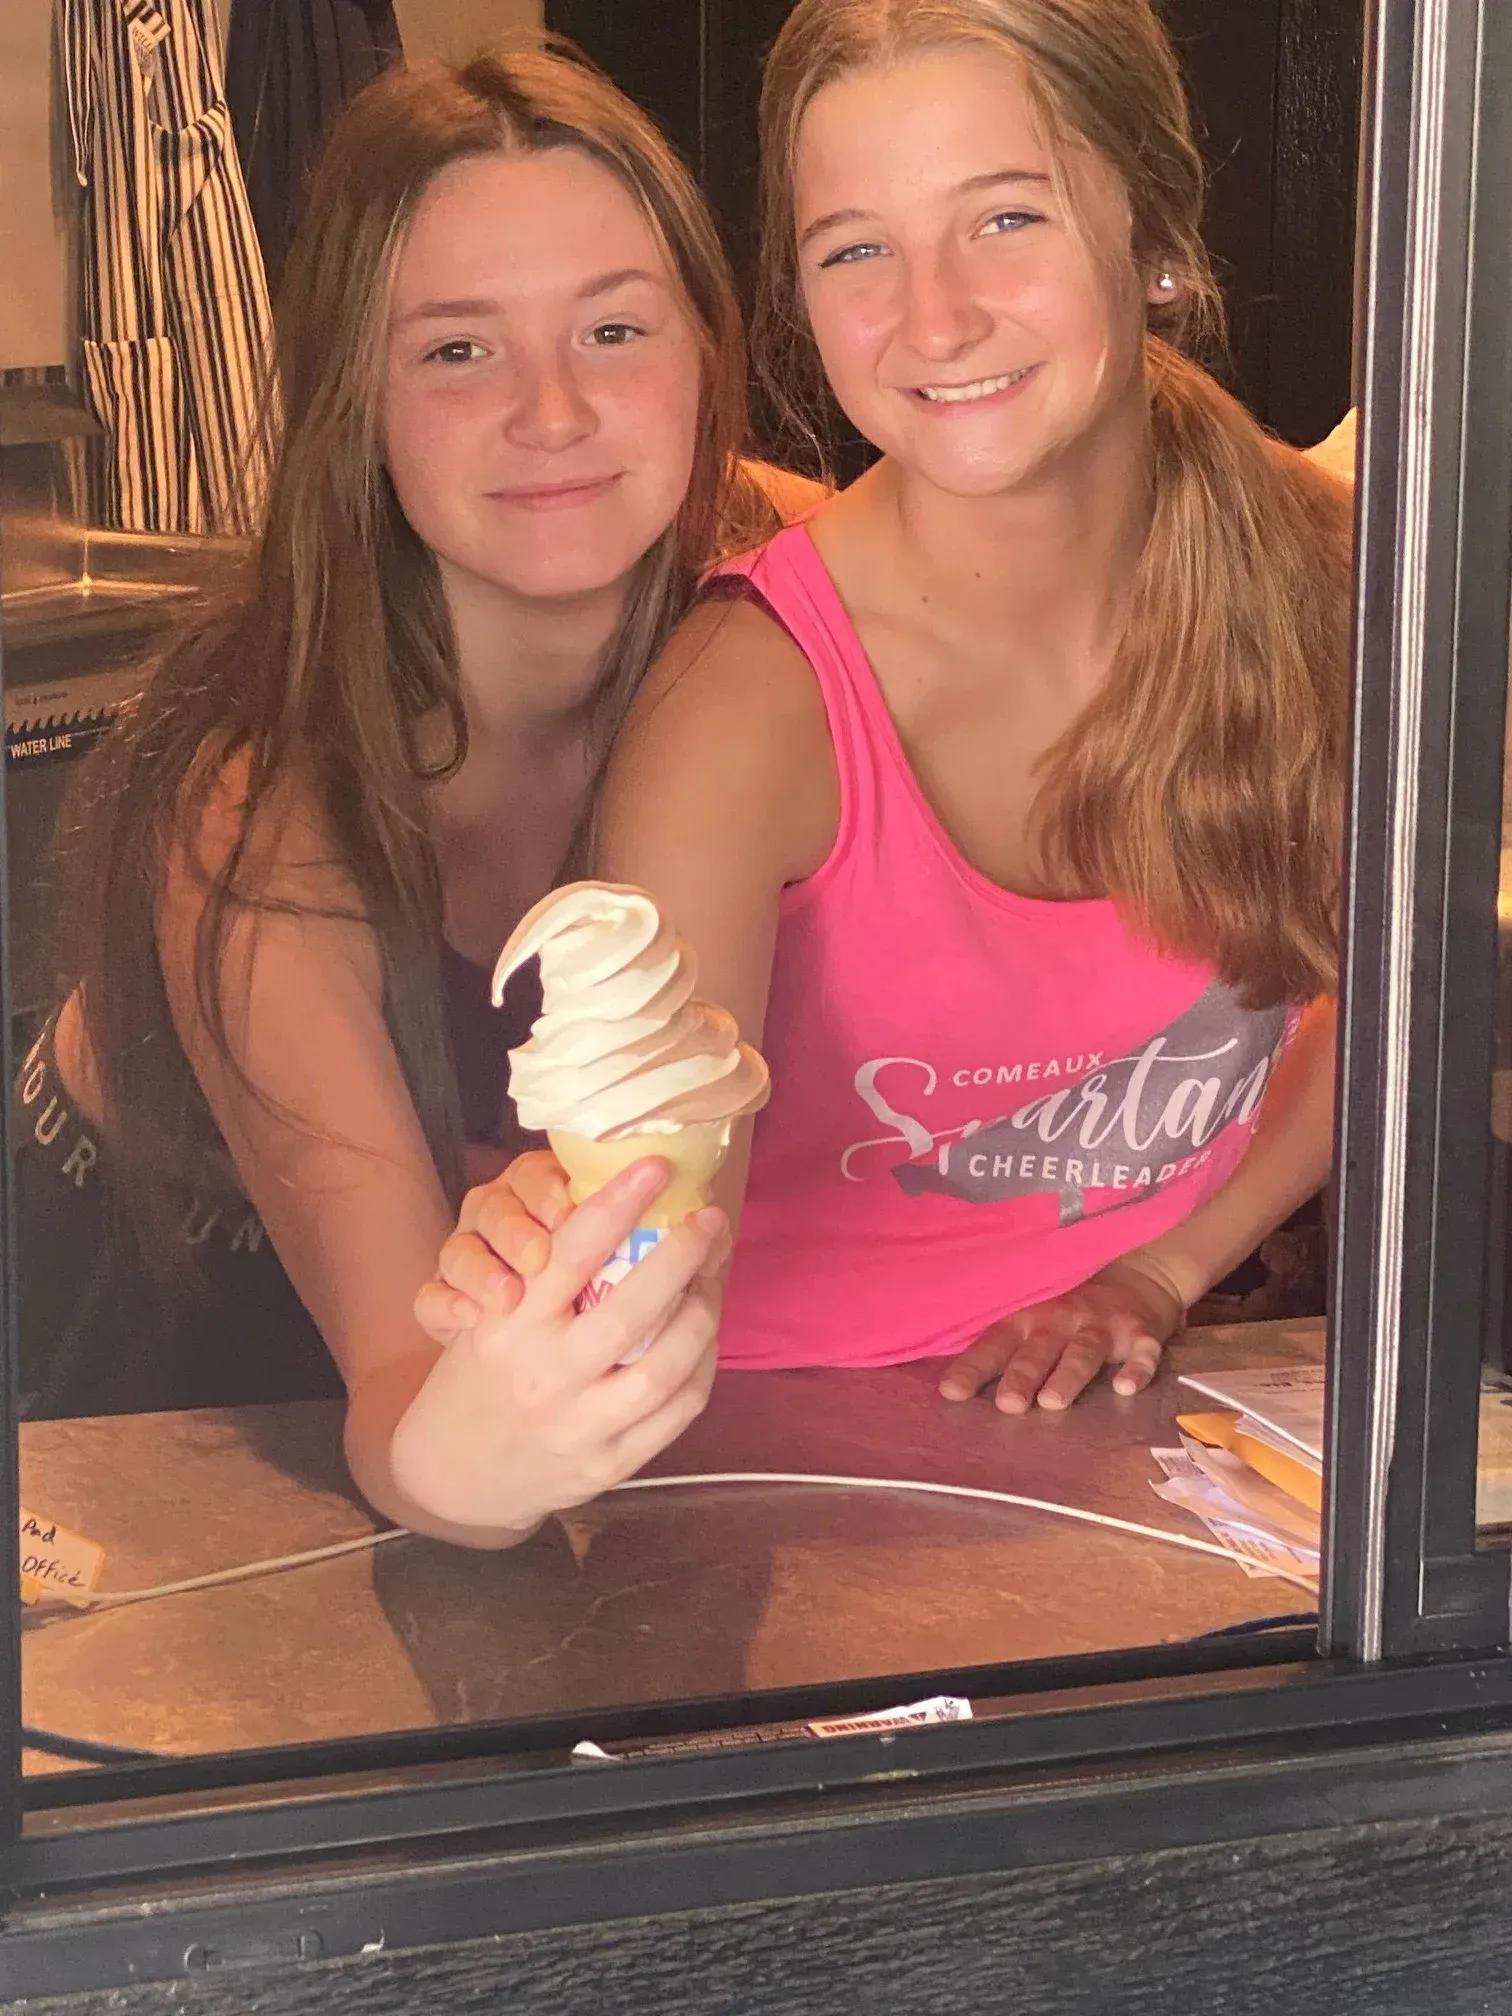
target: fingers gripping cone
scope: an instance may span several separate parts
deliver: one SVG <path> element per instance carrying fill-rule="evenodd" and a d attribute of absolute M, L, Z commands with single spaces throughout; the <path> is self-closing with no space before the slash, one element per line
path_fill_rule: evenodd
<path fill-rule="evenodd" d="M 647 1207 L 643 1221 L 596 1272 L 579 1298 L 579 1309 L 593 1308 L 672 1228 L 711 1201 L 713 1180 L 729 1149 L 730 1121 L 685 1126 L 675 1133 L 634 1135 L 616 1142 L 600 1142 L 564 1131 L 550 1130 L 547 1138 L 568 1176 L 572 1203 L 582 1204 L 631 1163 L 650 1155 L 671 1164 L 672 1174 L 665 1190 Z M 646 1339 L 620 1361 L 627 1364 L 640 1357 L 651 1340 Z"/>
<path fill-rule="evenodd" d="M 728 1151 L 732 1123 L 726 1120 L 684 1126 L 673 1133 L 645 1133 L 610 1142 L 599 1141 L 561 1130 L 548 1130 L 548 1141 L 568 1175 L 572 1203 L 580 1204 L 603 1188 L 620 1171 L 641 1158 L 655 1155 L 671 1165 L 672 1175 L 666 1189 L 647 1207 L 646 1226 L 668 1229 L 710 1202 L 713 1180 Z"/>

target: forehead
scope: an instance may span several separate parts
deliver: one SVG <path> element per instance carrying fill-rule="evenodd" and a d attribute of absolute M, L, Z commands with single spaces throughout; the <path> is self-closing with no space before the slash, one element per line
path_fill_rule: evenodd
<path fill-rule="evenodd" d="M 847 74 L 821 88 L 805 111 L 797 134 L 796 166 L 801 180 L 820 172 L 852 171 L 882 157 L 906 153 L 921 166 L 987 145 L 1034 156 L 1025 166 L 1043 166 L 1047 149 L 1020 63 L 1007 53 L 980 46 L 918 51 Z"/>
<path fill-rule="evenodd" d="M 973 44 L 918 51 L 841 77 L 817 93 L 804 114 L 796 137 L 794 197 L 799 230 L 814 217 L 839 207 L 873 208 L 948 201 L 961 185 L 987 174 L 1013 172 L 1060 176 L 1092 210 L 1111 198 L 1118 208 L 1124 195 L 1114 171 L 1086 145 L 1074 143 L 1054 151 L 1021 61 L 1009 51 Z"/>
<path fill-rule="evenodd" d="M 635 267 L 672 279 L 658 236 L 629 192 L 608 169 L 578 149 L 563 147 L 529 155 L 491 154 L 453 162 L 437 174 L 424 191 L 399 254 L 394 275 L 393 310 L 397 316 L 425 300 L 485 297 L 501 300 L 550 292 L 575 295 L 586 282 L 609 272 Z"/>

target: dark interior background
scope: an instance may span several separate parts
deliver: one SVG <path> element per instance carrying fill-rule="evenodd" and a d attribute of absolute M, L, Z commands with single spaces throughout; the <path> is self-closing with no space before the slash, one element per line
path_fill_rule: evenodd
<path fill-rule="evenodd" d="M 1257 414 L 1285 438 L 1307 446 L 1332 429 L 1350 402 L 1354 215 L 1364 0 L 1165 0 L 1164 12 L 1181 54 L 1212 179 L 1207 234 L 1229 305 L 1232 341 L 1231 381 Z M 661 122 L 697 171 L 721 218 L 744 281 L 749 275 L 754 236 L 755 114 L 761 62 L 792 0 L 656 0 L 653 30 L 644 0 L 546 0 L 547 25 L 570 36 Z"/>

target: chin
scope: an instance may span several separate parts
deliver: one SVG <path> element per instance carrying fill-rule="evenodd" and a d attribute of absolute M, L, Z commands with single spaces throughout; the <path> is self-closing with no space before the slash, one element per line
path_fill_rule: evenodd
<path fill-rule="evenodd" d="M 1045 465 L 1039 455 L 1020 454 L 1011 458 L 1001 457 L 979 461 L 933 456 L 912 456 L 908 458 L 911 467 L 935 488 L 949 496 L 967 500 L 997 497 L 1026 483 Z"/>
<path fill-rule="evenodd" d="M 527 550 L 517 541 L 506 555 L 491 555 L 469 570 L 510 596 L 523 601 L 556 601 L 604 594 L 624 584 L 657 536 L 575 546 L 565 543 L 553 550 L 549 544 Z"/>
<path fill-rule="evenodd" d="M 631 570 L 630 566 L 584 565 L 542 563 L 539 567 L 521 567 L 516 563 L 491 575 L 494 584 L 516 600 L 550 602 L 590 597 L 612 591 L 623 583 Z"/>

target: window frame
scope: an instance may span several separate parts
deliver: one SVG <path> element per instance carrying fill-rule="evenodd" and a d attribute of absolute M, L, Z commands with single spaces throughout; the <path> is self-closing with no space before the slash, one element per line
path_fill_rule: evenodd
<path fill-rule="evenodd" d="M 1182 1754 L 1252 1749 L 1285 1763 L 1322 1749 L 1512 1722 L 1506 1559 L 1475 1552 L 1472 1465 L 1462 1460 L 1477 1378 L 1463 1346 L 1467 1309 L 1478 1337 L 1487 1237 L 1490 1076 L 1496 887 L 1481 821 L 1491 799 L 1491 742 L 1499 833 L 1502 737 L 1484 731 L 1506 708 L 1507 592 L 1512 553 L 1512 260 L 1496 242 L 1492 147 L 1512 122 L 1512 20 L 1496 18 L 1499 0 L 1373 0 L 1363 152 L 1361 549 L 1340 1103 L 1341 1155 L 1321 1640 L 1251 1641 L 1180 1657 L 1158 1650 L 911 1678 L 975 1696 L 981 1720 L 892 1736 L 787 1743 L 584 1770 L 566 1762 L 570 1722 L 474 1726 L 95 1772 L 65 1795 L 56 1779 L 23 1786 L 20 1769 L 19 1613 L 13 1516 L 5 1520 L 0 1882 L 23 1896 L 60 1884 L 107 1884 L 371 1848 L 411 1851 L 480 1832 L 585 1841 L 598 1829 L 730 1811 L 797 1817 L 868 1796 L 878 1774 L 914 1776 L 935 1800 L 966 1800 L 1007 1772 L 1095 1770 Z M 728 1728 L 824 1707 L 842 1713 L 895 1700 L 902 1675 L 851 1686 L 678 1705 L 617 1719 L 620 1727 Z M 0 1386 L 0 1482 L 16 1503 L 14 1312 L 7 1289 L 8 1360 Z M 1481 1208 L 1449 1179 L 1446 1152 L 1468 1138 Z M 1395 1211 L 1402 1196 L 1421 1207 L 1423 1236 L 1404 1240 Z M 10 1282 L 9 1183 L 0 1228 L 0 1276 Z M 1430 813 L 1453 796 L 1457 818 L 1436 832 Z M 8 1173 L 11 1115 L 5 1101 L 0 1136 Z M 1450 977 L 1461 1018 L 1447 1039 Z M 1452 129 L 1468 105 L 1474 146 Z"/>
<path fill-rule="evenodd" d="M 1506 1557 L 1475 1551 L 1473 1451 L 1489 1262 L 1500 1258 L 1489 1220 L 1496 937 L 1512 549 L 1512 256 L 1497 225 L 1497 173 L 1512 133 L 1512 21 L 1489 0 L 1378 0 L 1368 51 L 1359 287 L 1361 430 L 1357 516 L 1356 677 L 1337 1128 L 1337 1224 L 1330 1418 L 1361 1432 L 1331 1433 L 1320 1638 L 1324 1651 L 1365 1660 L 1507 1645 L 1509 1590 Z"/>

